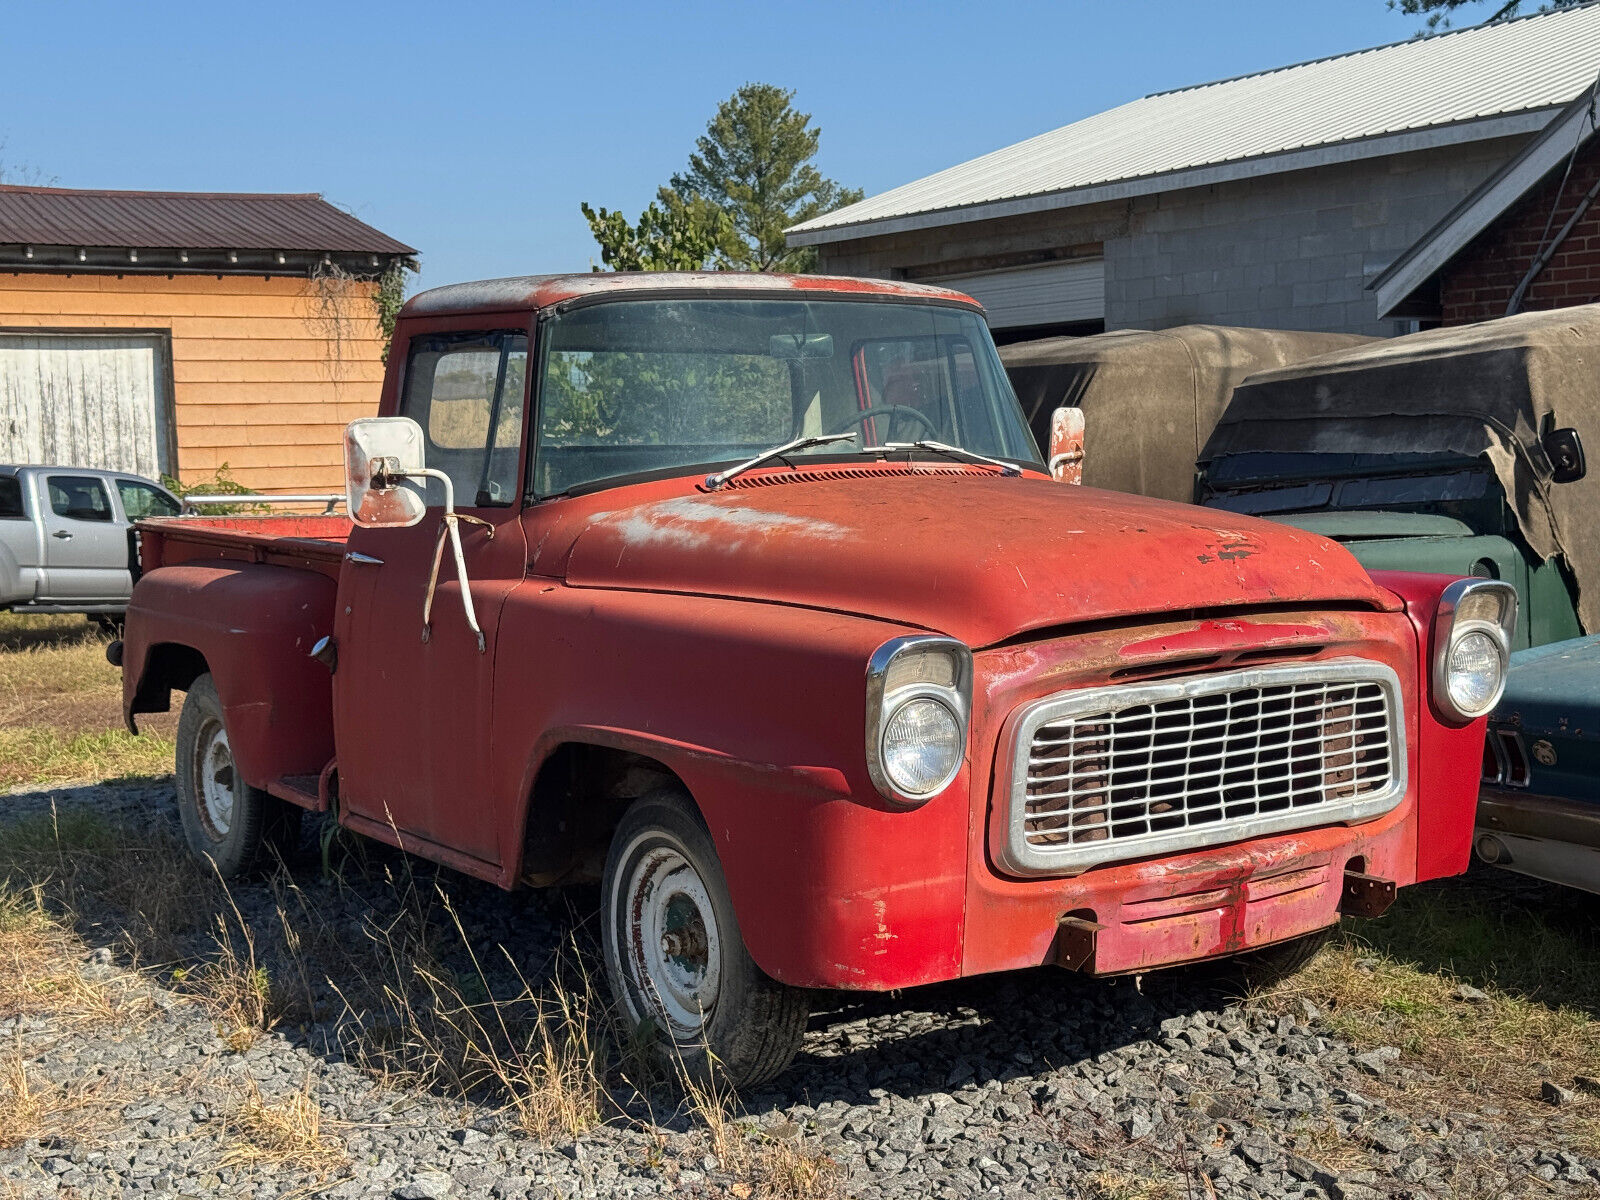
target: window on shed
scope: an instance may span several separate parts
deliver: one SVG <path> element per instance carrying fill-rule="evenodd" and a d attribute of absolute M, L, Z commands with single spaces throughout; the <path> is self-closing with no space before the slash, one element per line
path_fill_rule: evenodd
<path fill-rule="evenodd" d="M 94 522 L 112 522 L 113 516 L 109 497 L 103 483 L 95 477 L 51 476 L 48 480 L 48 489 L 52 511 L 57 515 L 74 520 Z"/>
<path fill-rule="evenodd" d="M 424 433 L 428 465 L 450 476 L 459 507 L 508 506 L 516 500 L 526 378 L 527 336 L 519 331 L 427 335 L 411 340 L 400 413 L 417 421 Z M 436 488 L 424 493 L 433 505 L 443 502 Z"/>

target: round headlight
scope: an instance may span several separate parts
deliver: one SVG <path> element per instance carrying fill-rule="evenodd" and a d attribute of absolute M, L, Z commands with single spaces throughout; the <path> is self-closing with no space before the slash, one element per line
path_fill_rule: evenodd
<path fill-rule="evenodd" d="M 963 756 L 963 736 L 960 722 L 946 705 L 932 698 L 918 696 L 897 706 L 885 727 L 882 740 L 882 766 L 893 786 L 907 796 L 925 796 L 937 791 L 948 783 L 958 768 Z"/>
<path fill-rule="evenodd" d="M 1447 687 L 1451 702 L 1464 714 L 1478 715 L 1489 710 L 1497 700 L 1503 680 L 1504 665 L 1499 644 L 1489 633 L 1479 630 L 1471 630 L 1459 637 L 1450 647 L 1447 663 Z"/>

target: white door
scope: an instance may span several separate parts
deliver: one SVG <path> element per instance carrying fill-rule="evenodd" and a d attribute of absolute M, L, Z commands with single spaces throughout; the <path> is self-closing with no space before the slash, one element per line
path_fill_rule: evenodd
<path fill-rule="evenodd" d="M 1097 258 L 1071 260 L 928 280 L 968 294 L 985 306 L 991 328 L 1000 329 L 1063 324 L 1104 319 L 1105 309 L 1104 259 Z"/>
<path fill-rule="evenodd" d="M 157 478 L 173 469 L 168 460 L 170 405 L 164 395 L 166 339 L 160 334 L 107 334 L 89 333 L 0 334 L 0 463 L 43 464 L 124 471 Z"/>

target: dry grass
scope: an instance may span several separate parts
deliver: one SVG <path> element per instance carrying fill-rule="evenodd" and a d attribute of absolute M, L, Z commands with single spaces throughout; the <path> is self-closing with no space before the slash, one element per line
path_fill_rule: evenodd
<path fill-rule="evenodd" d="M 1148 1177 L 1115 1170 L 1102 1170 L 1091 1175 L 1085 1182 L 1085 1196 L 1093 1200 L 1176 1200 L 1185 1195 L 1178 1180 Z"/>
<path fill-rule="evenodd" d="M 122 723 L 120 673 L 105 660 L 105 644 L 110 639 L 82 617 L 0 614 L 0 791 L 65 783 L 167 775 L 171 770 L 176 715 L 163 713 L 146 719 L 147 731 L 139 738 L 128 733 Z"/>
<path fill-rule="evenodd" d="M 87 948 L 48 914 L 42 887 L 16 890 L 0 882 L 0 1020 L 20 1016 L 50 1016 L 68 1028 L 109 1021 L 116 1015 L 117 1006 L 108 989 L 86 980 L 78 966 Z"/>
<path fill-rule="evenodd" d="M 678 1074 L 684 1097 L 691 1113 L 704 1129 L 711 1151 L 724 1170 L 736 1178 L 730 1190 L 740 1200 L 843 1200 L 845 1174 L 840 1164 L 809 1143 L 799 1128 L 790 1122 L 782 1135 L 761 1130 L 738 1118 L 738 1096 L 714 1077 L 709 1081 L 693 1078 L 680 1062 Z"/>
<path fill-rule="evenodd" d="M 266 1102 L 256 1087 L 233 1118 L 234 1143 L 223 1159 L 226 1165 L 266 1163 L 275 1166 L 291 1166 L 322 1175 L 348 1162 L 343 1145 L 324 1130 L 322 1111 L 311 1094 L 311 1080 L 308 1076 L 301 1089 L 276 1102 Z"/>
<path fill-rule="evenodd" d="M 1574 1076 L 1600 1074 L 1600 944 L 1596 943 L 1590 896 L 1530 885 L 1484 872 L 1475 878 L 1408 890 L 1385 919 L 1353 925 L 1342 943 L 1329 948 L 1297 979 L 1277 990 L 1281 994 L 1301 993 L 1325 1009 L 1335 1029 L 1358 1044 L 1396 1046 L 1440 1078 L 1477 1097 L 1511 1105 L 1536 1102 L 1545 1079 L 1570 1088 Z M 1489 999 L 1473 1002 L 1457 995 L 1463 982 L 1483 991 Z"/>
<path fill-rule="evenodd" d="M 0 1063 L 0 1149 L 9 1149 L 36 1135 L 41 1128 L 45 1115 L 45 1106 L 34 1088 L 20 1054 L 14 1053 Z"/>

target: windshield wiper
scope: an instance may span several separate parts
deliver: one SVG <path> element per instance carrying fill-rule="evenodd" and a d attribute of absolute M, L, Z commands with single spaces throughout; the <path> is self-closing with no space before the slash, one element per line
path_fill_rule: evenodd
<path fill-rule="evenodd" d="M 855 441 L 855 432 L 848 432 L 802 437 L 766 450 L 746 461 L 718 473 L 707 476 L 703 483 L 707 490 L 715 491 L 740 474 L 767 461 L 801 450 L 842 441 Z"/>
<path fill-rule="evenodd" d="M 861 452 L 902 452 L 918 450 L 942 453 L 998 468 L 1004 476 L 1016 477 L 1021 475 L 1021 469 L 1014 464 L 995 459 L 965 448 L 931 440 L 921 440 L 913 442 L 891 442 L 876 446 L 864 446 Z"/>

